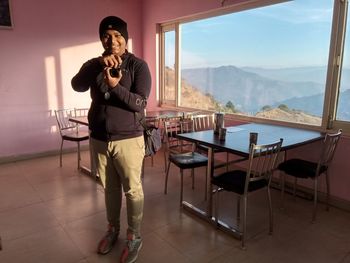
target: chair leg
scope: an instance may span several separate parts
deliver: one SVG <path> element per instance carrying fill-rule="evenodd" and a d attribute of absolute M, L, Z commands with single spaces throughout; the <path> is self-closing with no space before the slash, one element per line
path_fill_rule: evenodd
<path fill-rule="evenodd" d="M 313 210 L 312 219 L 312 223 L 314 223 L 316 219 L 317 201 L 318 184 L 318 180 L 317 175 L 314 180 L 314 199 Z"/>
<path fill-rule="evenodd" d="M 240 222 L 241 216 L 240 212 L 241 208 L 241 205 L 240 207 L 241 203 L 241 197 L 239 196 L 237 196 L 237 206 L 236 211 L 237 215 L 236 219 L 237 221 L 237 225 L 238 227 Z"/>
<path fill-rule="evenodd" d="M 205 177 L 205 188 L 204 186 L 205 192 L 204 199 L 206 202 L 207 198 L 207 188 L 208 190 L 207 186 L 208 187 L 207 183 L 208 183 L 207 173 L 207 169 L 206 168 Z"/>
<path fill-rule="evenodd" d="M 170 161 L 169 161 L 167 166 L 165 167 L 167 167 L 166 170 L 165 186 L 164 190 L 164 194 L 167 194 L 167 188 L 168 180 L 168 176 L 170 168 Z"/>
<path fill-rule="evenodd" d="M 284 209 L 284 203 L 285 187 L 285 175 L 281 170 L 280 174 L 281 178 L 281 204 L 280 209 Z"/>
<path fill-rule="evenodd" d="M 183 169 L 180 169 L 181 183 L 180 198 L 180 207 L 182 207 L 183 195 Z"/>
<path fill-rule="evenodd" d="M 247 196 L 244 196 L 243 199 L 243 228 L 241 244 L 242 249 L 245 249 L 246 235 L 247 213 Z"/>
<path fill-rule="evenodd" d="M 326 172 L 326 184 L 327 190 L 326 203 L 326 207 L 327 211 L 329 211 L 329 207 L 330 191 L 330 184 L 328 172 L 326 170 L 325 174 Z"/>
<path fill-rule="evenodd" d="M 80 162 L 81 158 L 80 153 L 80 143 L 78 140 L 77 144 L 78 148 L 78 154 L 77 152 L 78 156 L 78 161 L 77 168 L 79 171 L 80 167 Z"/>
<path fill-rule="evenodd" d="M 166 157 L 167 154 L 165 150 L 164 152 L 164 167 L 165 171 L 164 169 L 165 173 L 167 170 L 167 155 Z"/>
<path fill-rule="evenodd" d="M 194 174 L 194 169 L 191 169 L 192 185 L 192 190 L 194 190 L 194 182 L 195 184 L 194 179 L 195 181 Z"/>
<path fill-rule="evenodd" d="M 294 185 L 293 194 L 294 200 L 296 197 L 296 189 L 297 181 L 297 177 L 294 177 Z"/>
<path fill-rule="evenodd" d="M 273 215 L 272 204 L 272 200 L 271 195 L 270 188 L 268 185 L 267 190 L 268 199 L 269 211 L 269 234 L 271 235 L 273 232 Z"/>
<path fill-rule="evenodd" d="M 62 167 L 62 157 L 63 143 L 63 138 L 61 141 L 60 154 L 60 167 Z"/>
<path fill-rule="evenodd" d="M 215 201 L 215 208 L 214 213 L 215 215 L 214 214 L 215 218 L 215 223 L 217 227 L 219 226 L 218 222 L 218 218 L 219 202 L 219 188 L 217 188 L 217 190 L 215 192 L 216 196 Z"/>

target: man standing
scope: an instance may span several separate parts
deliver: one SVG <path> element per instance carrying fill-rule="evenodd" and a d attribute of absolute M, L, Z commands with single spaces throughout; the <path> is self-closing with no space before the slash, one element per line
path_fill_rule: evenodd
<path fill-rule="evenodd" d="M 110 252 L 118 237 L 120 229 L 120 215 L 122 200 L 122 189 L 126 199 L 128 225 L 126 245 L 121 256 L 121 262 L 135 262 L 142 245 L 140 229 L 142 220 L 144 199 L 141 178 L 142 165 L 145 152 L 144 148 L 143 129 L 138 120 L 143 117 L 146 100 L 150 93 L 151 85 L 151 76 L 146 62 L 130 53 L 126 48 L 128 38 L 127 23 L 118 17 L 108 16 L 101 21 L 99 28 L 99 34 L 104 50 L 102 56 L 93 58 L 84 63 L 79 71 L 72 79 L 72 86 L 75 91 L 82 92 L 89 90 L 92 100 L 88 116 L 91 133 L 91 145 L 97 161 L 97 170 L 104 188 L 108 225 L 108 231 L 98 244 L 97 253 L 104 254 Z"/>

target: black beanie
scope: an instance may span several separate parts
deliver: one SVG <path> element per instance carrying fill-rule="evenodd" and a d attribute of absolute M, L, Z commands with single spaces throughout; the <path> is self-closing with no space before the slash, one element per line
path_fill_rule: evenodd
<path fill-rule="evenodd" d="M 128 41 L 128 37 L 127 24 L 125 21 L 118 17 L 112 16 L 107 16 L 109 17 L 105 17 L 100 23 L 99 29 L 99 33 L 100 39 L 101 39 L 105 31 L 109 29 L 115 30 L 119 32 L 124 38 L 126 42 Z"/>

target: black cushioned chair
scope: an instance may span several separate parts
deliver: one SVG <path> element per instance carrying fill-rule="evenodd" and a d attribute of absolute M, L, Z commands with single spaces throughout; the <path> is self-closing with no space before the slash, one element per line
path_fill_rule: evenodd
<path fill-rule="evenodd" d="M 250 149 L 248 165 L 247 169 L 237 169 L 228 171 L 213 177 L 211 181 L 212 185 L 216 186 L 214 192 L 216 196 L 215 209 L 215 218 L 217 226 L 219 219 L 219 193 L 222 191 L 228 191 L 238 195 L 237 206 L 237 222 L 240 222 L 240 206 L 241 198 L 243 201 L 243 226 L 241 231 L 237 225 L 237 232 L 239 232 L 241 236 L 242 248 L 245 248 L 246 234 L 247 201 L 249 194 L 261 189 L 266 188 L 268 197 L 270 222 L 269 229 L 269 233 L 272 233 L 273 229 L 273 215 L 270 188 L 271 175 L 276 167 L 276 161 L 283 141 L 282 138 L 279 142 L 271 143 L 273 144 L 259 145 L 251 144 Z"/>
<path fill-rule="evenodd" d="M 283 203 L 284 187 L 284 181 L 285 183 L 284 175 L 286 174 L 294 177 L 294 197 L 296 192 L 297 179 L 312 179 L 314 182 L 314 192 L 313 197 L 314 203 L 312 215 L 312 222 L 315 222 L 316 216 L 317 203 L 318 181 L 318 177 L 322 174 L 326 174 L 327 194 L 327 211 L 329 208 L 329 200 L 330 190 L 328 170 L 330 166 L 340 137 L 342 132 L 340 129 L 338 132 L 330 134 L 331 133 L 327 133 L 323 141 L 321 153 L 319 158 L 317 162 L 312 162 L 307 160 L 299 159 L 290 159 L 283 162 L 279 164 L 278 168 L 282 173 L 282 201 Z"/>
<path fill-rule="evenodd" d="M 193 132 L 193 120 L 186 119 L 184 120 L 170 120 L 164 122 L 164 130 L 167 158 L 168 162 L 166 172 L 164 193 L 167 194 L 167 187 L 170 165 L 173 164 L 180 168 L 181 183 L 180 202 L 180 206 L 182 206 L 183 196 L 183 171 L 187 169 L 191 169 L 192 183 L 192 190 L 194 187 L 194 168 L 202 167 L 207 166 L 208 162 L 208 158 L 200 153 L 194 151 L 194 145 L 185 141 L 179 140 L 176 135 L 180 133 Z M 206 192 L 206 188 L 207 182 L 205 182 L 205 198 L 207 197 Z M 206 172 L 203 176 L 206 178 Z"/>

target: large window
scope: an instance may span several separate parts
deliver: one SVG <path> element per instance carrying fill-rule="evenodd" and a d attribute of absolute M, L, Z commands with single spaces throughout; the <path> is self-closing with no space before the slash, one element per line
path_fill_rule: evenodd
<path fill-rule="evenodd" d="M 346 3 L 340 0 L 293 0 L 270 5 L 260 6 L 244 10 L 239 5 L 232 7 L 232 13 L 211 17 L 195 17 L 191 20 L 177 21 L 171 32 L 172 37 L 168 37 L 169 32 L 164 33 L 167 46 L 172 46 L 173 48 L 163 50 L 164 67 L 162 73 L 166 75 L 165 79 L 173 80 L 162 85 L 163 93 L 162 103 L 172 104 L 166 97 L 173 96 L 174 106 L 231 113 L 244 118 L 258 118 L 318 126 L 329 126 L 329 118 L 332 107 L 337 109 L 336 118 L 343 121 L 350 121 L 349 82 L 350 76 L 349 59 L 344 59 L 343 70 L 334 71 L 333 61 L 339 60 L 335 51 L 340 44 L 343 26 L 337 17 L 345 13 Z M 334 72 L 342 74 L 340 89 L 332 87 L 338 83 L 332 79 L 339 78 Z M 345 57 L 350 51 L 350 39 L 345 44 Z M 340 104 L 329 102 L 331 97 Z"/>

